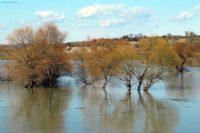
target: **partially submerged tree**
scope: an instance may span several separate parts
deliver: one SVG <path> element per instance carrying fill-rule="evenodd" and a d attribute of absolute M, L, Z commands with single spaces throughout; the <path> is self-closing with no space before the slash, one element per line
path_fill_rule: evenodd
<path fill-rule="evenodd" d="M 77 75 L 79 80 L 83 83 L 84 83 L 84 87 L 92 85 L 96 80 L 94 76 L 92 76 L 91 71 L 91 67 L 89 63 L 88 64 L 87 55 L 89 54 L 89 50 L 88 52 L 85 48 L 82 48 L 81 51 L 75 52 L 73 55 L 73 59 L 75 62 L 75 71 Z"/>
<path fill-rule="evenodd" d="M 68 72 L 71 68 L 71 66 L 69 62 L 66 61 L 68 61 L 68 57 L 64 50 L 65 50 L 65 47 L 60 45 L 61 46 L 51 46 L 47 48 L 49 49 L 44 48 L 45 49 L 46 49 L 45 53 L 38 55 L 39 57 L 37 58 L 40 58 L 38 63 L 36 69 L 38 76 L 38 82 L 41 83 L 46 86 L 53 87 L 56 85 L 57 79 L 60 75 L 60 74 L 64 72 Z M 40 45 L 39 48 L 42 49 L 46 46 L 43 45 Z"/>
<path fill-rule="evenodd" d="M 78 66 L 78 74 L 81 81 L 87 84 L 91 83 L 92 79 L 99 79 L 103 81 L 102 87 L 105 91 L 106 86 L 109 82 L 113 76 L 118 76 L 125 84 L 128 89 L 128 92 L 131 92 L 131 85 L 132 79 L 136 78 L 138 85 L 138 90 L 140 90 L 142 86 L 146 92 L 154 83 L 166 78 L 168 73 L 173 66 L 177 64 L 177 57 L 173 51 L 171 46 L 167 40 L 155 37 L 150 38 L 145 38 L 140 41 L 138 48 L 135 48 L 130 44 L 126 41 L 118 40 L 111 40 L 105 39 L 93 40 L 88 42 L 89 49 L 88 51 L 84 50 L 77 53 L 76 54 Z"/>
<path fill-rule="evenodd" d="M 148 73 L 146 74 L 144 82 L 144 90 L 147 91 L 152 85 L 160 80 L 166 79 L 168 76 L 169 72 L 171 72 L 174 67 L 177 63 L 178 61 L 177 57 L 173 51 L 172 48 L 167 41 L 163 40 L 160 40 L 157 45 L 153 48 L 153 52 L 151 56 L 151 62 Z"/>
<path fill-rule="evenodd" d="M 167 74 L 172 66 L 175 64 L 176 64 L 177 60 L 176 56 L 167 40 L 159 38 L 153 37 L 151 38 L 145 38 L 140 41 L 140 45 L 138 50 L 139 56 L 139 60 L 138 65 L 135 70 L 134 75 L 135 75 L 138 82 L 138 91 L 140 91 L 142 84 L 144 88 L 144 91 L 148 91 L 149 88 L 156 82 L 162 79 L 166 78 Z"/>
<path fill-rule="evenodd" d="M 176 67 L 178 71 L 182 73 L 184 69 L 184 65 L 187 63 L 188 59 L 194 56 L 196 49 L 195 51 L 195 46 L 190 44 L 187 43 L 189 42 L 183 41 L 181 42 L 177 42 L 174 46 L 174 48 L 173 46 L 175 52 L 179 58 L 179 62 Z"/>
<path fill-rule="evenodd" d="M 97 40 L 94 40 L 90 42 L 91 44 L 91 52 L 89 53 L 88 54 L 86 58 L 87 58 L 87 62 L 91 68 L 91 75 L 95 77 L 103 80 L 103 84 L 102 88 L 105 90 L 107 85 L 110 81 L 112 76 L 114 75 L 114 71 L 117 64 L 117 59 L 115 58 L 114 49 L 118 43 L 117 42 L 117 41 L 106 39 L 101 39 Z"/>
<path fill-rule="evenodd" d="M 64 33 L 60 32 L 56 25 L 52 23 L 46 23 L 40 27 L 34 32 L 32 28 L 28 27 L 26 27 L 18 29 L 11 34 L 8 38 L 9 43 L 15 45 L 13 46 L 17 46 L 11 54 L 11 58 L 15 60 L 16 60 L 15 67 L 14 67 L 16 71 L 14 75 L 15 79 L 18 79 L 24 83 L 25 87 L 30 88 L 31 88 L 36 85 L 43 84 L 52 87 L 54 87 L 56 82 L 57 77 L 59 76 L 61 72 L 70 70 L 71 66 L 68 62 L 68 58 L 66 53 L 65 52 L 65 48 L 63 45 L 65 39 L 66 33 Z"/>
<path fill-rule="evenodd" d="M 15 76 L 13 78 L 18 80 L 24 82 L 26 87 L 34 87 L 32 86 L 36 85 L 36 72 L 35 70 L 36 62 L 35 58 L 36 54 L 34 51 L 33 46 L 32 46 L 34 42 L 33 40 L 34 36 L 33 29 L 30 27 L 23 27 L 21 28 L 16 30 L 11 34 L 10 34 L 8 38 L 9 44 L 11 44 L 15 46 L 14 52 L 13 50 L 11 53 L 11 58 L 17 61 L 16 62 L 14 65 L 15 66 L 14 73 L 16 73 L 11 75 Z"/>
<path fill-rule="evenodd" d="M 115 52 L 118 62 L 116 70 L 116 73 L 125 84 L 127 88 L 129 93 L 131 92 L 132 85 L 131 84 L 134 75 L 135 65 L 137 57 L 136 51 L 134 47 L 127 42 L 125 41 L 119 43 L 121 43 L 121 45 L 119 45 L 115 48 Z"/>
<path fill-rule="evenodd" d="M 48 86 L 53 87 L 56 85 L 56 81 L 60 74 L 63 72 L 69 71 L 71 68 L 71 66 L 67 59 L 69 59 L 67 54 L 65 51 L 65 49 L 64 42 L 67 34 L 65 32 L 61 32 L 55 24 L 51 23 L 47 23 L 43 25 L 36 31 L 35 35 L 36 49 L 36 50 L 38 54 L 38 58 L 39 62 L 37 68 L 39 79 L 43 84 Z"/>

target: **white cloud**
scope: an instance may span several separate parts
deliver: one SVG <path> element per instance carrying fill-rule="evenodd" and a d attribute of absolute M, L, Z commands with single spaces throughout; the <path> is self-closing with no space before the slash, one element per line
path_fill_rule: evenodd
<path fill-rule="evenodd" d="M 124 18 L 125 20 L 134 21 L 141 21 L 148 20 L 152 20 L 156 17 L 154 17 L 154 13 L 153 10 L 147 8 L 141 7 L 131 7 L 133 8 L 125 9 L 120 13 L 120 16 Z"/>
<path fill-rule="evenodd" d="M 198 6 L 193 7 L 191 11 L 184 11 L 173 17 L 171 18 L 174 20 L 181 21 L 186 20 L 190 20 L 195 18 L 198 14 L 200 10 L 200 5 L 196 5 Z"/>
<path fill-rule="evenodd" d="M 64 20 L 65 16 L 64 15 L 57 12 L 44 10 L 45 11 L 38 11 L 35 13 L 36 17 L 44 21 L 60 21 Z"/>
<path fill-rule="evenodd" d="M 123 5 L 121 4 L 109 4 L 105 5 L 101 4 L 96 4 L 88 6 L 87 6 L 83 8 L 82 8 L 77 12 L 77 16 L 82 18 L 86 18 L 91 17 L 102 15 L 106 15 L 114 13 L 114 12 L 119 10 L 123 8 Z"/>
<path fill-rule="evenodd" d="M 83 28 L 87 28 L 96 27 L 98 25 L 96 24 L 78 24 L 79 27 Z"/>
<path fill-rule="evenodd" d="M 93 5 L 87 6 L 81 9 L 77 12 L 77 16 L 80 18 L 89 18 L 93 20 L 96 20 L 97 25 L 101 27 L 108 27 L 119 26 L 124 24 L 128 24 L 136 22 L 142 22 L 151 21 L 155 19 L 153 10 L 143 7 L 136 7 L 128 8 L 124 6 L 121 4 L 112 4 L 104 5 L 97 4 Z M 91 27 L 93 26 L 88 26 L 88 23 L 87 25 L 83 27 Z M 94 18 L 98 16 L 98 20 Z M 91 20 L 86 20 L 89 21 Z"/>
<path fill-rule="evenodd" d="M 193 11 L 195 12 L 199 12 L 200 10 L 200 5 L 197 5 L 193 7 Z"/>
<path fill-rule="evenodd" d="M 103 27 L 107 27 L 118 26 L 122 24 L 125 24 L 127 22 L 125 20 L 121 19 L 108 19 L 110 20 L 105 20 L 100 23 L 100 26 Z"/>
<path fill-rule="evenodd" d="M 147 8 L 141 7 L 133 7 L 128 9 L 123 9 L 121 15 L 124 16 L 131 16 L 129 15 L 134 16 L 141 16 L 150 15 L 152 12 L 153 11 Z"/>
<path fill-rule="evenodd" d="M 195 17 L 195 14 L 194 13 L 186 12 L 187 11 L 183 12 L 174 17 L 175 20 L 179 20 L 178 21 L 191 19 Z"/>

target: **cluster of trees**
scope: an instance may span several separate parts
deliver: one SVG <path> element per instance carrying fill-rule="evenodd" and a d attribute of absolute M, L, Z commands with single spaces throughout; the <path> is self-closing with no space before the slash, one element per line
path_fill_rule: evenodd
<path fill-rule="evenodd" d="M 16 62 L 8 66 L 9 71 L 12 78 L 19 81 L 23 83 L 25 87 L 30 88 L 37 85 L 44 85 L 52 87 L 56 86 L 56 81 L 61 72 L 65 71 L 69 71 L 71 69 L 71 65 L 68 61 L 68 56 L 65 51 L 65 48 L 63 44 L 65 40 L 67 34 L 60 31 L 56 25 L 52 23 L 46 23 L 34 31 L 32 27 L 23 27 L 16 30 L 11 34 L 10 34 L 8 38 L 9 43 L 15 46 L 10 54 L 10 58 Z"/>
<path fill-rule="evenodd" d="M 187 41 L 180 41 L 172 44 L 167 38 L 157 37 L 141 37 L 136 45 L 129 42 L 129 39 L 95 39 L 83 42 L 80 45 L 80 50 L 68 54 L 65 42 L 67 33 L 61 32 L 55 24 L 51 23 L 46 23 L 35 30 L 31 27 L 23 27 L 15 30 L 8 38 L 9 43 L 13 46 L 9 56 L 15 62 L 7 66 L 11 77 L 16 80 L 21 81 L 25 87 L 30 88 L 34 86 L 41 85 L 52 87 L 56 86 L 56 82 L 61 73 L 72 71 L 73 66 L 79 78 L 87 87 L 97 82 L 102 84 L 103 91 L 106 91 L 106 87 L 107 85 L 113 77 L 117 77 L 125 84 L 128 89 L 128 92 L 131 92 L 133 80 L 137 82 L 137 91 L 141 90 L 148 91 L 154 83 L 167 78 L 170 72 L 176 70 L 179 72 L 183 72 L 184 66 L 190 64 L 200 56 L 199 52 L 199 46 L 191 44 Z"/>
<path fill-rule="evenodd" d="M 141 33 L 133 35 L 135 34 L 131 33 L 128 35 L 124 35 L 120 38 L 123 39 L 125 39 L 129 41 L 137 41 L 142 38 L 145 37 L 147 37 Z"/>
<path fill-rule="evenodd" d="M 86 42 L 91 44 L 90 49 L 86 48 L 74 54 L 74 59 L 76 62 L 77 68 L 77 72 L 80 79 L 86 85 L 90 85 L 97 81 L 102 81 L 102 87 L 105 91 L 107 85 L 113 76 L 117 77 L 124 82 L 127 87 L 129 92 L 131 92 L 132 84 L 133 79 L 137 81 L 137 88 L 139 92 L 142 87 L 144 91 L 148 91 L 149 89 L 154 83 L 167 77 L 169 72 L 178 65 L 180 61 L 175 51 L 168 41 L 164 39 L 156 37 L 151 38 L 144 38 L 139 41 L 139 45 L 136 48 L 127 41 L 125 40 L 115 40 L 103 39 L 93 40 Z"/>

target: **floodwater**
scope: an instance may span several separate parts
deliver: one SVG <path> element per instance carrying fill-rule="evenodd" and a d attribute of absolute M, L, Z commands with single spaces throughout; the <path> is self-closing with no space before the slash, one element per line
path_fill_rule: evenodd
<path fill-rule="evenodd" d="M 133 90 L 131 95 L 127 93 L 126 87 L 116 79 L 111 82 L 105 94 L 99 87 L 91 88 L 81 88 L 81 84 L 73 77 L 62 77 L 59 79 L 61 87 L 53 89 L 43 88 L 36 88 L 33 90 L 29 90 L 22 88 L 11 82 L 0 82 L 0 133 L 200 133 L 200 68 L 193 68 L 182 76 L 180 75 L 174 77 L 165 82 L 160 82 L 153 86 L 149 93 L 140 92 L 139 94 L 136 90 Z"/>

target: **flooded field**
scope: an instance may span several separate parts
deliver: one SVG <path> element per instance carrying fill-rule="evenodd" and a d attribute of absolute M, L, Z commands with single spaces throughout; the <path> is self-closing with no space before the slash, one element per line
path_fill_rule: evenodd
<path fill-rule="evenodd" d="M 200 68 L 193 68 L 182 76 L 180 75 L 171 78 L 167 81 L 158 83 L 147 93 L 143 92 L 139 93 L 134 89 L 131 94 L 127 94 L 127 91 L 124 85 L 116 79 L 110 83 L 106 93 L 99 88 L 81 88 L 81 84 L 73 77 L 62 77 L 59 79 L 61 87 L 53 89 L 37 88 L 33 90 L 29 90 L 22 88 L 11 82 L 0 82 L 0 133 L 199 133 L 200 131 L 200 90 Z"/>

